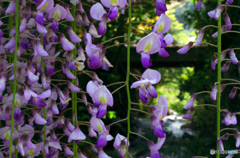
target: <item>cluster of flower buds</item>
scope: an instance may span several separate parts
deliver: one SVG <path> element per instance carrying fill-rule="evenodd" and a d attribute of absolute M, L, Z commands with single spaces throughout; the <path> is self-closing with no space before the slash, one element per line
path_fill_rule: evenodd
<path fill-rule="evenodd" d="M 115 20 L 119 14 L 119 9 L 123 12 L 133 0 L 101 0 L 101 3 L 93 0 L 87 2 L 93 2 L 89 11 L 91 19 L 99 21 L 97 29 L 89 19 L 83 7 L 83 3 L 79 0 L 70 0 L 70 4 L 51 0 L 35 0 L 31 1 L 21 0 L 12 0 L 8 2 L 0 2 L 0 106 L 0 120 L 4 121 L 5 127 L 0 128 L 0 138 L 4 147 L 0 151 L 0 158 L 8 156 L 13 157 L 18 154 L 24 157 L 35 157 L 41 155 L 47 158 L 57 158 L 64 150 L 64 157 L 70 156 L 86 158 L 77 146 L 70 147 L 66 142 L 61 142 L 61 138 L 65 136 L 68 142 L 75 145 L 86 139 L 86 135 L 80 130 L 80 125 L 87 126 L 89 133 L 89 137 L 97 137 L 96 145 L 92 144 L 92 150 L 98 154 L 99 158 L 107 158 L 109 157 L 103 150 L 109 140 L 110 141 L 114 139 L 110 134 L 110 126 L 106 126 L 101 119 L 107 114 L 107 106 L 112 107 L 114 103 L 112 94 L 98 77 L 96 73 L 84 70 L 85 66 L 85 60 L 90 69 L 96 69 L 101 68 L 108 71 L 110 67 L 113 67 L 105 55 L 106 51 L 103 47 L 103 44 L 94 44 L 94 39 L 99 38 L 106 33 L 108 23 Z M 169 55 L 165 47 L 173 42 L 173 38 L 170 34 L 162 35 L 168 32 L 171 26 L 171 22 L 169 18 L 165 13 L 167 10 L 164 0 L 155 0 L 156 8 L 156 13 L 159 17 L 151 33 L 139 41 L 137 45 L 137 52 L 141 54 L 141 60 L 144 67 L 147 68 L 151 66 L 151 62 L 149 54 L 157 53 L 162 57 L 168 57 Z M 163 122 L 162 119 L 167 115 L 167 102 L 165 96 L 159 96 L 159 101 L 157 105 L 150 108 L 152 124 L 154 127 L 154 135 L 158 138 L 158 142 L 149 141 L 148 145 L 151 152 L 151 158 L 161 157 L 158 152 L 166 138 L 162 126 Z M 141 79 L 133 84 L 130 88 L 139 88 L 139 98 L 146 103 L 149 101 L 149 95 L 153 98 L 157 98 L 157 93 L 155 89 L 152 85 L 158 83 L 162 77 L 156 70 L 148 69 L 143 74 Z M 130 145 L 127 138 L 117 133 L 114 142 L 114 148 L 118 150 L 121 158 L 126 156 L 128 146 Z M 79 80 L 77 71 L 81 71 L 93 78 L 86 86 L 86 91 L 92 99 L 93 104 L 87 101 L 87 95 L 79 87 Z M 84 103 L 91 117 L 90 122 L 79 121 L 77 116 L 78 106 L 77 102 Z M 71 119 L 65 115 L 65 112 L 70 109 L 68 105 L 72 102 L 73 115 Z M 58 72 L 63 72 L 65 80 L 59 80 L 54 78 Z M 77 33 L 76 27 L 81 27 L 83 35 L 83 41 Z M 60 70 L 56 65 L 57 61 L 61 63 Z M 82 99 L 77 98 L 77 93 L 81 93 Z M 59 85 L 66 85 L 63 91 Z M 55 133 L 57 128 L 61 132 L 63 134 Z M 108 14 L 104 8 L 109 8 Z M 55 81 L 62 82 L 57 85 Z M 9 27 L 4 23 L 10 23 Z M 67 32 L 61 32 L 64 28 Z"/>

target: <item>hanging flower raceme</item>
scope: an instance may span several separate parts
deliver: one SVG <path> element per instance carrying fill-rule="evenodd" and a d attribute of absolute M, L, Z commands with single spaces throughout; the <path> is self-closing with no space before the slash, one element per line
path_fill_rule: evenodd
<path fill-rule="evenodd" d="M 86 88 L 88 93 L 92 98 L 95 107 L 98 107 L 98 111 L 96 116 L 97 118 L 101 118 L 105 116 L 107 111 L 107 105 L 111 106 L 112 108 L 113 104 L 113 99 L 112 95 L 108 89 L 104 86 L 99 86 L 99 87 L 96 85 L 91 81 L 89 81 Z"/>
<path fill-rule="evenodd" d="M 97 3 L 93 5 L 90 10 L 90 14 L 93 19 L 96 20 L 100 21 L 98 29 L 98 35 L 102 35 L 106 33 L 107 28 L 107 24 L 109 21 L 108 15 L 106 11 L 105 11 L 103 7 L 100 3 Z"/>
<path fill-rule="evenodd" d="M 151 98 L 155 98 L 157 97 L 157 93 L 155 89 L 152 85 L 153 84 L 155 84 L 159 82 L 161 78 L 161 74 L 157 71 L 152 69 L 147 69 L 142 75 L 142 76 L 140 80 L 135 82 L 131 85 L 131 89 L 134 88 L 138 88 L 139 90 L 139 98 L 140 98 L 142 102 L 147 103 L 149 100 L 149 96 L 153 97 Z"/>
<path fill-rule="evenodd" d="M 141 55 L 141 62 L 143 66 L 143 67 L 147 68 L 151 66 L 152 65 L 150 57 L 150 54 L 153 54 L 159 51 L 161 46 L 161 43 L 159 38 L 157 34 L 153 32 L 148 35 L 140 39 L 138 43 L 137 44 L 136 49 L 137 53 L 140 53 Z"/>

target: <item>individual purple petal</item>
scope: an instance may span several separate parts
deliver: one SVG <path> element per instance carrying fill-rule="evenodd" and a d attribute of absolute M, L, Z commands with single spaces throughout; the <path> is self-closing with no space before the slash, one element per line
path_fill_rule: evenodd
<path fill-rule="evenodd" d="M 31 70 L 29 69 L 27 69 L 27 73 L 29 80 L 33 83 L 37 82 L 39 79 L 39 77 L 33 74 Z"/>
<path fill-rule="evenodd" d="M 104 35 L 106 33 L 107 27 L 107 23 L 103 21 L 102 21 L 100 22 L 99 23 L 98 28 L 98 32 L 96 32 L 100 35 Z"/>
<path fill-rule="evenodd" d="M 69 137 L 73 140 L 75 141 L 79 141 L 87 139 L 86 138 L 86 137 L 82 131 L 80 130 L 79 126 L 76 126 L 76 127 Z"/>
<path fill-rule="evenodd" d="M 225 84 L 221 84 L 220 92 L 223 93 L 221 92 L 225 89 L 226 85 Z"/>
<path fill-rule="evenodd" d="M 145 87 L 140 87 L 139 92 L 139 97 L 143 103 L 148 103 L 149 99 L 148 91 L 147 91 Z"/>
<path fill-rule="evenodd" d="M 0 92 L 3 92 L 5 90 L 6 84 L 6 75 L 2 74 L 4 75 L 1 75 L 0 80 Z"/>
<path fill-rule="evenodd" d="M 86 87 L 86 89 L 89 95 L 92 97 L 95 91 L 98 87 L 96 86 L 97 85 L 92 82 L 94 81 L 89 81 Z"/>
<path fill-rule="evenodd" d="M 193 117 L 193 113 L 195 109 L 195 107 L 191 107 L 188 111 L 183 117 L 183 119 L 189 119 Z"/>
<path fill-rule="evenodd" d="M 158 98 L 156 97 L 158 96 L 156 91 L 154 87 L 152 85 L 148 85 L 150 86 L 147 86 L 147 90 L 150 97 L 154 98 Z"/>
<path fill-rule="evenodd" d="M 19 32 L 21 32 L 25 31 L 27 24 L 27 20 L 26 16 L 23 16 L 21 20 L 21 23 L 19 28 Z"/>
<path fill-rule="evenodd" d="M 152 64 L 152 60 L 151 62 L 150 55 L 147 53 L 141 53 L 141 62 L 144 68 L 147 68 L 151 66 Z"/>
<path fill-rule="evenodd" d="M 91 137 L 96 137 L 97 135 L 97 133 L 93 130 L 94 129 L 90 127 L 92 126 L 88 126 L 88 128 L 89 134 L 87 134 Z"/>
<path fill-rule="evenodd" d="M 40 10 L 44 12 L 48 12 L 53 8 L 54 4 L 54 0 L 43 0 L 37 8 L 37 10 Z"/>
<path fill-rule="evenodd" d="M 238 58 L 237 60 L 236 55 L 233 49 L 230 49 L 229 54 L 231 61 L 235 66 L 238 62 Z"/>
<path fill-rule="evenodd" d="M 225 133 L 224 135 L 219 138 L 222 140 L 228 140 L 229 135 L 230 137 L 229 133 Z"/>
<path fill-rule="evenodd" d="M 217 143 L 218 141 L 218 146 L 220 151 L 224 151 L 224 149 L 222 141 L 219 137 L 218 139 Z"/>
<path fill-rule="evenodd" d="M 137 53 L 139 53 L 144 52 L 149 54 L 153 54 L 159 51 L 160 47 L 161 47 L 161 43 L 157 34 L 153 32 L 148 35 L 142 38 L 141 38 L 137 44 L 136 49 Z"/>
<path fill-rule="evenodd" d="M 164 2 L 164 0 L 156 0 L 155 2 L 157 10 L 164 14 L 167 10 L 167 8 Z M 159 16 L 161 15 L 156 14 Z"/>
<path fill-rule="evenodd" d="M 159 33 L 163 34 L 169 31 L 171 26 L 171 22 L 170 18 L 166 15 L 165 14 L 161 14 L 161 15 L 154 26 L 153 31 L 154 32 L 158 34 L 161 34 Z"/>
<path fill-rule="evenodd" d="M 95 26 L 93 25 L 95 24 L 90 23 L 89 28 L 89 35 L 90 33 L 92 37 L 96 38 L 100 38 L 102 36 L 98 34 Z"/>
<path fill-rule="evenodd" d="M 196 6 L 195 5 L 195 10 L 196 10 L 200 9 L 202 5 L 204 0 L 198 0 L 198 2 Z"/>
<path fill-rule="evenodd" d="M 48 18 L 51 19 L 52 19 L 52 18 L 57 20 L 60 19 L 64 19 L 66 17 L 67 13 L 67 12 L 61 5 L 57 4 L 56 5 L 49 13 Z"/>
<path fill-rule="evenodd" d="M 95 117 L 93 117 L 92 119 L 91 117 L 90 124 L 91 128 L 94 128 L 92 129 L 100 133 L 107 133 L 107 130 L 104 124 L 101 119 L 99 119 Z"/>
<path fill-rule="evenodd" d="M 162 128 L 161 124 L 160 123 L 158 124 L 154 127 L 154 135 L 159 138 L 164 138 L 165 136 L 165 134 L 163 133 L 165 133 L 163 129 Z"/>
<path fill-rule="evenodd" d="M 96 142 L 96 147 L 98 148 L 102 148 L 106 146 L 107 145 L 107 141 L 106 136 L 105 134 L 100 134 L 98 140 Z"/>
<path fill-rule="evenodd" d="M 71 91 L 72 92 L 79 92 L 80 90 L 80 88 L 79 88 L 74 85 L 69 81 L 67 81 L 67 84 L 69 88 Z"/>
<path fill-rule="evenodd" d="M 237 87 L 233 87 L 230 94 L 229 93 L 229 98 L 233 99 L 235 96 L 238 88 Z"/>
<path fill-rule="evenodd" d="M 227 61 L 221 68 L 221 72 L 227 72 L 231 63 L 231 61 Z"/>
<path fill-rule="evenodd" d="M 11 1 L 8 6 L 5 12 L 7 14 L 11 14 L 15 12 L 16 8 L 16 3 L 13 1 Z"/>
<path fill-rule="evenodd" d="M 93 98 L 92 98 L 94 103 L 99 103 L 99 102 L 103 104 L 106 104 L 112 107 L 113 105 L 113 97 L 109 90 L 104 86 L 99 87 L 94 93 L 93 96 Z"/>
<path fill-rule="evenodd" d="M 75 154 L 69 149 L 69 148 L 66 144 L 63 144 L 64 150 L 65 151 L 64 156 L 70 156 Z"/>
<path fill-rule="evenodd" d="M 97 118 L 101 118 L 105 116 L 107 111 L 107 105 L 105 104 L 101 104 L 98 109 L 97 115 L 96 116 Z"/>
<path fill-rule="evenodd" d="M 102 16 L 107 13 L 104 9 L 102 5 L 100 4 L 102 3 L 97 3 L 93 5 L 90 10 L 90 14 L 93 19 L 100 21 L 102 20 Z"/>
<path fill-rule="evenodd" d="M 45 23 L 43 12 L 39 11 L 37 13 L 36 20 L 39 24 L 44 25 Z"/>
<path fill-rule="evenodd" d="M 37 149 L 36 148 L 36 146 L 32 143 L 30 139 L 28 139 L 27 142 L 27 147 L 31 150 Z"/>
<path fill-rule="evenodd" d="M 76 47 L 67 39 L 66 38 L 64 35 L 64 34 L 61 33 L 60 35 L 60 39 L 62 47 L 65 51 L 70 51 L 74 49 Z"/>
<path fill-rule="evenodd" d="M 54 19 L 52 23 L 52 29 L 54 33 L 58 33 L 59 27 L 59 25 L 58 20 Z"/>
<path fill-rule="evenodd" d="M 15 36 L 13 36 L 9 42 L 4 46 L 4 48 L 9 49 L 10 49 L 14 48 L 15 44 Z"/>
<path fill-rule="evenodd" d="M 45 27 L 37 22 L 36 23 L 37 31 L 41 34 L 47 34 L 47 31 Z"/>
<path fill-rule="evenodd" d="M 232 27 L 232 24 L 229 17 L 227 13 L 224 13 L 223 16 L 223 18 L 225 22 L 225 24 L 229 26 L 226 26 L 225 31 L 230 31 Z"/>
<path fill-rule="evenodd" d="M 77 34 L 73 31 L 71 26 L 69 26 L 68 25 L 67 30 L 70 40 L 74 43 L 78 43 L 82 41 L 78 35 L 75 35 Z"/>
<path fill-rule="evenodd" d="M 211 98 L 214 102 L 215 101 L 217 96 L 218 86 L 216 85 L 214 85 L 211 92 Z"/>
<path fill-rule="evenodd" d="M 187 45 L 177 51 L 177 53 L 182 54 L 183 54 L 187 53 L 190 48 L 193 44 L 193 42 L 189 42 Z"/>
<path fill-rule="evenodd" d="M 67 14 L 65 18 L 67 21 L 74 21 L 74 19 L 69 9 L 68 5 L 65 5 L 64 8 L 67 12 Z"/>
<path fill-rule="evenodd" d="M 21 119 L 21 111 L 19 107 L 15 107 L 14 112 L 14 118 L 16 121 L 20 119 Z"/>
<path fill-rule="evenodd" d="M 16 148 L 18 149 L 22 156 L 25 156 L 25 152 L 24 152 L 22 140 L 19 138 L 18 137 L 17 144 Z M 1 157 L 1 153 L 0 156 L 0 158 L 3 158 L 5 158 L 3 156 Z"/>
<path fill-rule="evenodd" d="M 93 69 L 97 69 L 101 67 L 102 65 L 101 58 L 100 60 L 100 55 L 96 52 L 94 52 L 90 58 L 87 63 L 88 63 L 89 68 Z"/>
<path fill-rule="evenodd" d="M 29 40 L 26 38 L 21 38 L 20 44 L 21 42 L 21 47 L 25 49 L 26 51 L 29 47 Z"/>
<path fill-rule="evenodd" d="M 32 113 L 36 124 L 41 125 L 43 125 L 47 123 L 47 121 L 43 118 L 34 110 L 32 110 Z"/>
<path fill-rule="evenodd" d="M 41 94 L 37 96 L 39 97 L 37 98 L 44 99 L 45 99 L 51 96 L 51 90 L 49 89 L 45 91 Z"/>
<path fill-rule="evenodd" d="M 161 74 L 156 70 L 147 68 L 149 69 L 145 70 L 143 74 L 142 73 L 142 77 L 145 79 L 148 79 L 149 80 L 151 84 L 155 84 L 159 82 L 161 79 Z"/>
<path fill-rule="evenodd" d="M 193 105 L 196 99 L 197 96 L 198 95 L 194 93 L 189 100 L 184 106 L 184 109 L 190 109 Z"/>
<path fill-rule="evenodd" d="M 204 34 L 204 29 L 200 29 L 198 33 L 197 40 L 196 38 L 195 45 L 198 46 L 201 44 Z"/>
<path fill-rule="evenodd" d="M 233 2 L 233 0 L 227 0 L 226 3 L 226 5 L 231 5 Z"/>
<path fill-rule="evenodd" d="M 104 152 L 102 148 L 99 148 L 98 150 L 99 158 L 112 158 L 110 157 Z"/>
<path fill-rule="evenodd" d="M 158 151 L 162 146 L 166 139 L 166 136 L 162 138 L 158 138 L 158 141 L 155 145 L 153 141 L 148 141 L 148 146 L 152 153 L 152 151 Z"/>
<path fill-rule="evenodd" d="M 237 123 L 236 115 L 235 114 L 231 114 L 231 120 L 230 120 L 232 125 L 236 125 Z"/>
<path fill-rule="evenodd" d="M 108 16 L 111 21 L 113 21 L 117 18 L 118 14 L 118 8 L 119 7 L 113 6 L 109 9 Z"/>

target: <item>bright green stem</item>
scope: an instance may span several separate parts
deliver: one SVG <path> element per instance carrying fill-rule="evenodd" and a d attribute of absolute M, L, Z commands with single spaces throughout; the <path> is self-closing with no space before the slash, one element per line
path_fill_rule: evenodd
<path fill-rule="evenodd" d="M 73 123 L 74 126 L 77 126 L 77 121 L 78 123 L 77 118 L 77 93 L 74 93 L 73 91 L 72 96 L 72 108 L 75 116 L 74 117 L 75 119 Z M 76 7 L 77 6 L 73 5 L 72 10 L 72 15 L 74 19 L 75 20 L 71 23 L 73 31 L 76 32 L 76 24 L 75 17 Z M 77 145 L 74 141 L 73 145 L 74 157 L 75 158 L 77 158 Z M 73 52 L 74 58 L 75 60 L 76 58 L 77 51 L 76 47 L 76 43 L 74 43 L 75 48 L 74 49 L 72 52 Z M 74 76 L 78 77 L 77 76 L 77 72 L 75 69 L 73 72 Z M 78 85 L 76 84 L 77 82 L 76 78 L 75 80 L 74 78 L 73 83 L 74 85 Z"/>
<path fill-rule="evenodd" d="M 42 58 L 41 56 L 41 67 L 42 73 L 45 73 L 44 60 L 43 56 Z M 43 146 L 45 146 L 46 138 L 46 124 L 44 124 L 44 132 L 43 130 L 44 134 L 44 141 Z M 46 111 L 45 107 L 43 107 L 43 112 L 44 118 L 46 121 Z M 41 33 L 41 44 L 43 44 L 43 36 Z M 46 154 L 44 149 L 43 152 L 43 157 L 46 158 Z M 42 85 L 42 92 L 46 91 L 45 90 L 45 89 Z"/>
<path fill-rule="evenodd" d="M 17 47 L 18 43 L 19 29 L 19 20 L 18 16 L 19 8 L 19 0 L 16 0 L 16 8 L 15 21 L 16 19 L 15 24 L 15 30 L 16 28 L 15 37 L 15 43 L 14 60 L 14 78 L 13 95 L 12 106 L 11 123 L 11 128 L 9 147 L 9 158 L 13 157 L 12 156 L 12 150 L 11 148 L 13 140 L 12 142 L 13 129 L 14 119 L 13 115 L 14 117 L 15 103 L 15 99 L 17 88 Z"/>
<path fill-rule="evenodd" d="M 128 16 L 129 14 L 129 19 L 128 36 L 127 53 L 127 66 L 126 83 L 127 95 L 128 105 L 128 109 L 127 120 L 128 124 L 127 141 L 126 156 L 125 158 L 129 157 L 128 156 L 129 150 L 128 144 L 129 142 L 130 132 L 130 120 L 131 104 L 130 92 L 129 85 L 129 80 L 130 64 L 130 49 L 131 33 L 131 28 L 132 30 L 131 25 L 132 27 L 131 18 L 132 18 L 131 15 L 131 0 L 129 0 L 129 5 L 128 12 L 129 10 Z"/>
<path fill-rule="evenodd" d="M 218 20 L 218 44 L 217 42 L 218 50 L 218 65 L 217 69 L 218 85 L 217 102 L 217 141 L 218 139 L 219 137 L 220 139 L 220 113 L 221 97 L 221 91 L 220 93 L 221 85 L 221 13 Z M 218 0 L 218 5 L 221 5 L 221 0 Z M 218 158 L 221 156 L 218 154 L 216 154 L 216 158 Z M 218 142 L 217 144 L 217 149 L 215 150 L 219 150 L 218 146 Z"/>

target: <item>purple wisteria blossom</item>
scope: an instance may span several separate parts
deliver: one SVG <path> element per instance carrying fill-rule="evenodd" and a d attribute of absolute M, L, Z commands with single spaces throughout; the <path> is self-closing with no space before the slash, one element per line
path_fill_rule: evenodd
<path fill-rule="evenodd" d="M 153 32 L 148 35 L 140 39 L 138 43 L 137 44 L 136 49 L 137 53 L 140 53 L 141 55 L 141 62 L 143 66 L 143 67 L 147 68 L 151 66 L 152 65 L 150 57 L 150 54 L 153 54 L 159 51 L 161 46 L 161 43 L 157 34 Z"/>
<path fill-rule="evenodd" d="M 138 88 L 139 90 L 139 98 L 140 98 L 142 102 L 147 103 L 149 100 L 149 96 L 153 97 L 151 98 L 155 98 L 157 97 L 157 93 L 155 89 L 152 85 L 153 84 L 155 84 L 159 82 L 161 78 L 161 74 L 157 71 L 152 69 L 147 69 L 142 75 L 142 76 L 140 80 L 135 82 L 131 85 L 131 89 L 134 88 Z"/>

